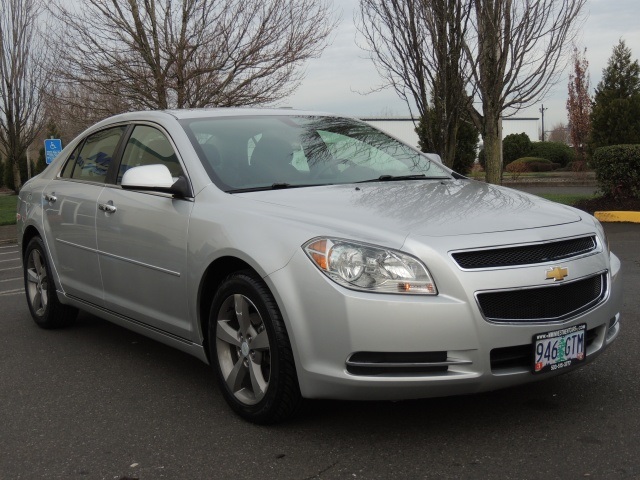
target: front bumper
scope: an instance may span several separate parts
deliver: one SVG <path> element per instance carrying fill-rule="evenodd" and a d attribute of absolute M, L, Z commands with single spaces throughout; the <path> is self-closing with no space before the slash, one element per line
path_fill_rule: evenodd
<path fill-rule="evenodd" d="M 605 269 L 608 279 L 606 296 L 598 305 L 579 315 L 562 322 L 503 324 L 491 323 L 482 317 L 474 296 L 476 291 L 526 285 L 532 275 L 538 276 L 547 266 L 533 266 L 489 272 L 463 272 L 453 267 L 447 255 L 434 255 L 433 251 L 419 251 L 419 247 L 408 242 L 408 250 L 421 258 L 432 258 L 427 264 L 435 278 L 440 292 L 439 296 L 427 297 L 367 293 L 349 290 L 335 284 L 319 272 L 300 250 L 288 265 L 265 279 L 282 310 L 293 348 L 301 391 L 304 397 L 356 400 L 394 400 L 443 396 L 487 391 L 538 380 L 571 371 L 574 367 L 534 376 L 528 362 L 497 361 L 500 352 L 524 351 L 526 357 L 533 335 L 583 323 L 587 323 L 588 339 L 586 364 L 591 362 L 614 341 L 619 332 L 619 314 L 622 302 L 619 260 L 612 253 L 608 262 L 604 253 L 562 263 L 581 276 Z M 448 366 L 430 371 L 357 374 L 346 363 L 356 352 L 387 352 L 400 354 L 410 352 L 445 353 Z"/>

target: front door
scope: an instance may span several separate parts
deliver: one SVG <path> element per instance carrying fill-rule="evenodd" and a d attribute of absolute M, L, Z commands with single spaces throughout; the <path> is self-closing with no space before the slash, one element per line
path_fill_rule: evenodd
<path fill-rule="evenodd" d="M 142 165 L 165 164 L 175 177 L 184 175 L 172 145 L 162 131 L 150 126 L 138 125 L 134 129 L 125 147 L 117 179 L 117 185 L 105 188 L 98 200 L 99 210 L 96 223 L 98 248 L 100 252 L 99 262 L 104 284 L 106 308 L 121 315 L 184 338 L 191 338 L 191 324 L 188 317 L 187 288 L 187 243 L 189 219 L 193 204 L 190 200 L 172 198 L 170 194 L 125 190 L 119 187 L 123 175 L 127 169 Z"/>

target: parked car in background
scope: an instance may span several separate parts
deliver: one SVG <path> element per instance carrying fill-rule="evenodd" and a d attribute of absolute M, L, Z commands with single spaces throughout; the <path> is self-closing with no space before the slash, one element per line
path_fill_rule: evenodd
<path fill-rule="evenodd" d="M 93 126 L 70 143 L 42 174 L 26 183 L 19 196 L 17 233 L 23 254 L 26 298 L 35 323 L 47 329 L 71 325 L 79 308 L 187 352 L 211 364 L 225 398 L 233 410 L 252 422 L 269 423 L 286 419 L 297 411 L 304 397 L 359 400 L 395 400 L 487 391 L 556 376 L 591 362 L 618 337 L 622 290 L 619 259 L 610 251 L 601 224 L 586 213 L 513 190 L 470 180 L 444 167 L 437 156 L 422 153 L 357 120 L 313 112 L 259 109 L 137 111 L 112 117 Z"/>

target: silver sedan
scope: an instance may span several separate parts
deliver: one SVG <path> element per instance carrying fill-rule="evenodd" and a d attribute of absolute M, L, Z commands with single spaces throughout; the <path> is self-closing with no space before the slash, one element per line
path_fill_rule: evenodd
<path fill-rule="evenodd" d="M 104 120 L 74 139 L 42 174 L 28 182 L 20 192 L 17 229 L 23 254 L 26 297 L 34 321 L 44 329 L 71 325 L 79 308 L 189 353 L 211 364 L 230 408 L 248 420 L 260 423 L 279 422 L 298 412 L 303 398 L 361 399 L 408 399 L 485 391 L 547 378 L 578 368 L 594 359 L 618 337 L 621 300 L 620 261 L 610 250 L 601 224 L 589 214 L 523 193 L 467 179 L 443 166 L 436 155 L 424 154 L 359 121 L 320 113 L 286 110 L 222 109 L 127 113 Z"/>

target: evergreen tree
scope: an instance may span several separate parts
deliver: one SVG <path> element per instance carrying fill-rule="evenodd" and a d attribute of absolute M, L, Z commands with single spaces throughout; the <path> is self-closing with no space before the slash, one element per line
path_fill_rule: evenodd
<path fill-rule="evenodd" d="M 532 150 L 532 143 L 527 134 L 523 132 L 519 134 L 511 134 L 506 136 L 503 140 L 503 163 L 505 166 L 513 161 L 526 156 Z"/>
<path fill-rule="evenodd" d="M 603 77 L 596 89 L 591 117 L 592 129 L 590 148 L 592 152 L 598 147 L 622 144 L 640 144 L 640 66 L 637 60 L 632 61 L 631 51 L 626 45 L 624 41 L 620 40 L 619 44 L 615 47 L 606 67 L 603 71 Z"/>
<path fill-rule="evenodd" d="M 428 108 L 425 116 L 421 118 L 415 130 L 419 138 L 419 146 L 422 151 L 428 153 L 436 153 L 443 156 L 442 161 L 455 171 L 462 174 L 467 174 L 475 161 L 479 135 L 478 129 L 474 126 L 468 114 L 464 110 L 460 117 L 448 120 L 455 123 L 455 135 L 450 135 L 446 139 L 443 133 L 447 127 L 447 120 L 444 115 L 439 117 L 436 108 Z M 453 155 L 452 161 L 447 162 L 444 156 L 445 151 Z M 447 140 L 455 139 L 455 143 L 447 146 Z"/>

